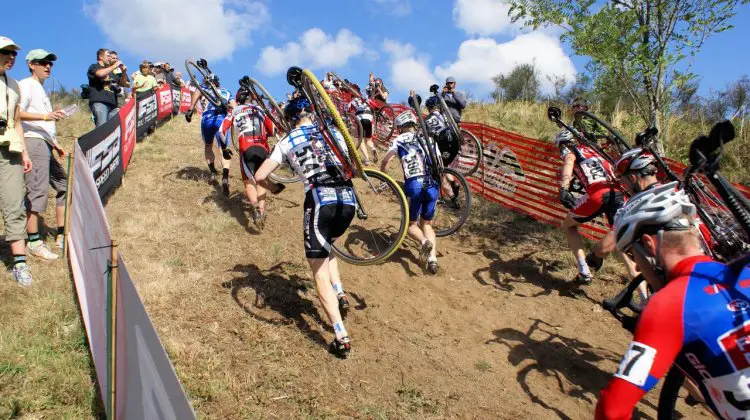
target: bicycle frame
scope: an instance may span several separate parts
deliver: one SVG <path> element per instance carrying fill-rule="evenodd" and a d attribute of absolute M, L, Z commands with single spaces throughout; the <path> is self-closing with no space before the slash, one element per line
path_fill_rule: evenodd
<path fill-rule="evenodd" d="M 593 149 L 614 166 L 615 162 L 610 155 L 605 152 L 598 144 L 589 140 L 585 135 L 566 123 L 561 119 L 562 113 L 558 107 L 549 107 L 547 113 L 550 120 L 558 125 L 558 127 L 563 128 L 571 132 L 579 141 L 581 143 L 592 148 Z"/>

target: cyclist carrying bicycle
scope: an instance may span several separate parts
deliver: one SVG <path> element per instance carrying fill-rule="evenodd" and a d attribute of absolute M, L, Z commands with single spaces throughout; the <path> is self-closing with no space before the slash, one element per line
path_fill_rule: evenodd
<path fill-rule="evenodd" d="M 215 181 L 217 171 L 215 167 L 215 156 L 213 150 L 213 142 L 215 138 L 222 153 L 222 179 L 221 183 L 223 192 L 227 197 L 229 194 L 229 184 L 228 179 L 232 153 L 227 142 L 224 141 L 219 134 L 222 123 L 228 112 L 227 106 L 216 106 L 209 102 L 203 110 L 201 121 L 201 133 L 204 144 L 204 152 L 206 160 L 211 176 L 211 180 Z M 234 100 L 230 91 L 220 87 L 219 76 L 212 74 L 202 83 L 206 90 L 210 89 L 209 83 L 214 85 L 217 89 L 221 98 L 225 101 L 230 108 L 234 105 Z M 191 123 L 193 113 L 197 103 L 203 96 L 200 89 L 196 89 L 193 93 L 191 105 L 185 116 L 186 122 Z M 197 65 L 207 68 L 206 60 L 200 59 Z"/>
<path fill-rule="evenodd" d="M 311 105 L 307 98 L 300 96 L 289 101 L 284 110 L 284 116 L 295 128 L 277 143 L 270 156 L 261 166 L 255 176 L 256 182 L 262 182 L 283 163 L 287 162 L 303 181 L 305 196 L 303 207 L 303 236 L 305 252 L 315 280 L 318 297 L 334 329 L 336 336 L 330 346 L 330 352 L 345 359 L 351 348 L 350 339 L 343 323 L 342 312 L 345 314 L 349 307 L 340 276 L 337 259 L 331 251 L 332 243 L 346 231 L 355 215 L 355 201 L 351 180 L 344 179 L 341 174 L 342 163 L 327 144 L 317 126 L 313 123 Z M 342 150 L 348 150 L 343 137 L 333 129 L 335 140 L 340 144 Z"/>
<path fill-rule="evenodd" d="M 361 98 L 361 92 L 360 96 L 356 95 L 351 95 L 351 100 L 345 108 L 353 111 L 361 124 L 363 133 L 363 142 L 360 149 L 364 158 L 364 165 L 370 165 L 370 156 L 368 152 L 368 148 L 372 153 L 372 159 L 376 164 L 378 161 L 378 155 L 372 139 L 373 131 L 373 114 L 372 110 L 366 101 Z M 360 92 L 358 85 L 353 85 L 352 88 Z"/>
<path fill-rule="evenodd" d="M 381 171 L 385 172 L 388 164 L 394 156 L 398 156 L 401 162 L 405 181 L 404 186 L 404 192 L 409 202 L 409 223 L 408 234 L 421 244 L 419 254 L 420 260 L 425 263 L 428 271 L 433 275 L 438 272 L 438 265 L 436 255 L 436 236 L 432 226 L 432 222 L 439 193 L 439 185 L 430 172 L 429 167 L 429 154 L 417 133 L 417 119 L 413 112 L 409 110 L 403 112 L 397 116 L 395 122 L 400 134 L 392 141 L 388 151 L 384 157 L 380 167 Z"/>
<path fill-rule="evenodd" d="M 584 244 L 578 229 L 579 225 L 590 221 L 601 215 L 605 216 L 609 224 L 612 225 L 615 214 L 622 206 L 625 200 L 624 194 L 616 181 L 611 163 L 598 154 L 593 148 L 585 144 L 578 144 L 570 131 L 564 130 L 557 134 L 555 142 L 561 153 L 563 162 L 560 190 L 560 202 L 570 211 L 561 225 L 577 264 L 578 274 L 573 281 L 578 284 L 589 284 L 593 278 L 584 250 Z M 608 252 L 614 251 L 614 238 L 610 233 L 594 246 Z M 583 188 L 583 195 L 576 199 L 569 189 L 574 178 Z M 636 276 L 635 271 L 631 264 L 629 275 Z M 594 268 L 598 270 L 601 266 L 601 260 Z"/>
<path fill-rule="evenodd" d="M 639 269 L 655 292 L 640 316 L 633 339 L 614 377 L 602 392 L 596 410 L 596 419 L 630 419 L 635 405 L 667 372 L 673 364 L 698 386 L 705 402 L 718 418 L 737 419 L 750 417 L 750 291 L 750 265 L 733 267 L 714 261 L 703 253 L 698 237 L 696 208 L 684 191 L 676 189 L 678 182 L 655 186 L 632 197 L 617 217 L 615 228 L 618 249 L 632 252 Z"/>
<path fill-rule="evenodd" d="M 236 95 L 237 106 L 235 106 L 223 121 L 220 131 L 224 143 L 229 143 L 228 136 L 232 135 L 230 130 L 234 127 L 239 143 L 240 167 L 246 195 L 252 207 L 252 216 L 254 224 L 261 230 L 265 227 L 266 214 L 265 209 L 266 193 L 269 189 L 276 195 L 286 188 L 281 184 L 271 185 L 268 180 L 261 182 L 256 182 L 254 175 L 263 162 L 268 158 L 269 153 L 268 136 L 273 135 L 274 127 L 273 123 L 260 107 L 247 103 L 252 94 L 247 87 L 241 86 Z"/>

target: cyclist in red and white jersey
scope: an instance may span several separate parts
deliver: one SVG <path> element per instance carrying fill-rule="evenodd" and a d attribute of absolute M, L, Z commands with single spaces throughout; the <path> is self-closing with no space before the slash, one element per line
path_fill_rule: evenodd
<path fill-rule="evenodd" d="M 602 392 L 596 410 L 596 419 L 630 419 L 635 405 L 674 365 L 697 385 L 705 402 L 719 419 L 745 419 L 750 417 L 750 265 L 730 266 L 714 261 L 703 253 L 697 229 L 696 208 L 684 191 L 676 189 L 678 182 L 653 187 L 633 196 L 618 215 L 614 227 L 618 248 L 623 252 L 632 252 L 638 267 L 655 292 L 640 317 L 633 338 L 612 380 Z"/>
<path fill-rule="evenodd" d="M 584 144 L 578 144 L 569 130 L 563 130 L 557 136 L 555 142 L 561 152 L 563 163 L 560 191 L 560 201 L 570 211 L 562 224 L 569 245 L 575 257 L 578 268 L 578 274 L 574 281 L 579 284 L 589 284 L 593 277 L 586 259 L 584 244 L 578 229 L 579 225 L 590 221 L 603 214 L 611 226 L 613 222 L 615 214 L 624 204 L 625 197 L 615 178 L 612 164 L 600 155 L 592 148 Z M 574 177 L 583 188 L 583 195 L 576 199 L 569 190 Z M 614 249 L 614 242 L 609 238 L 605 237 L 597 246 L 603 247 L 609 242 Z"/>
<path fill-rule="evenodd" d="M 228 116 L 223 120 L 220 130 L 221 135 L 225 139 L 232 134 L 231 130 L 233 127 L 238 138 L 240 158 L 240 167 L 246 195 L 252 207 L 252 216 L 254 224 L 260 229 L 264 229 L 266 216 L 265 209 L 266 193 L 268 189 L 277 194 L 285 188 L 282 184 L 271 185 L 267 180 L 255 183 L 254 175 L 263 162 L 267 159 L 269 153 L 268 136 L 273 135 L 274 129 L 273 123 L 260 107 L 247 103 L 252 94 L 246 87 L 240 87 L 236 95 L 237 106 L 232 108 Z"/>

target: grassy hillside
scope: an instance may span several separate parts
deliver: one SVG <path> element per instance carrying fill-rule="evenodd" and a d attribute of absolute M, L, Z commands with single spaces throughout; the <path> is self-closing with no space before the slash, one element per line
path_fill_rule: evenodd
<path fill-rule="evenodd" d="M 533 103 L 522 101 L 494 104 L 476 103 L 469 105 L 464 115 L 464 120 L 482 123 L 527 136 L 551 141 L 559 129 L 545 117 L 548 103 Z M 664 139 L 665 149 L 668 157 L 687 163 L 688 149 L 691 141 L 700 133 L 708 133 L 714 121 L 691 121 L 678 117 L 671 117 L 666 131 L 668 137 Z M 728 145 L 722 161 L 722 173 L 733 181 L 750 185 L 750 173 L 745 167 L 750 161 L 750 121 L 746 121 L 745 128 L 741 127 L 741 121 L 735 121 L 738 138 Z M 623 111 L 614 114 L 609 120 L 627 139 L 632 141 L 634 135 L 645 128 L 640 118 Z M 564 109 L 567 122 L 573 119 L 568 109 Z"/>

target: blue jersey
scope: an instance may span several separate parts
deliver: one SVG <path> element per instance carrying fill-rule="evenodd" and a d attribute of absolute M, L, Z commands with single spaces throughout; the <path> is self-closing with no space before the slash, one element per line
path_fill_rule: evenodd
<path fill-rule="evenodd" d="M 407 184 L 419 182 L 420 183 L 432 181 L 429 172 L 429 155 L 427 150 L 419 140 L 416 133 L 409 133 L 407 132 L 399 135 L 392 141 L 389 148 L 389 152 L 396 152 L 401 162 L 405 180 Z M 440 152 L 436 150 L 436 156 Z"/>
<path fill-rule="evenodd" d="M 213 105 L 209 100 L 207 106 L 203 113 L 203 117 L 213 117 L 217 115 L 227 115 L 227 109 Z M 219 95 L 228 103 L 233 99 L 232 93 L 228 90 L 224 88 L 218 88 Z M 210 92 L 213 90 L 204 83 L 201 87 L 206 90 Z"/>
<path fill-rule="evenodd" d="M 669 284 L 651 297 L 640 319 L 631 344 L 613 380 L 603 392 L 596 418 L 628 418 L 634 405 L 643 394 L 652 388 L 674 363 L 698 385 L 707 404 L 718 417 L 726 419 L 750 418 L 750 266 L 746 266 L 740 273 L 734 272 L 727 265 L 713 261 L 704 256 L 686 258 L 672 269 Z"/>

